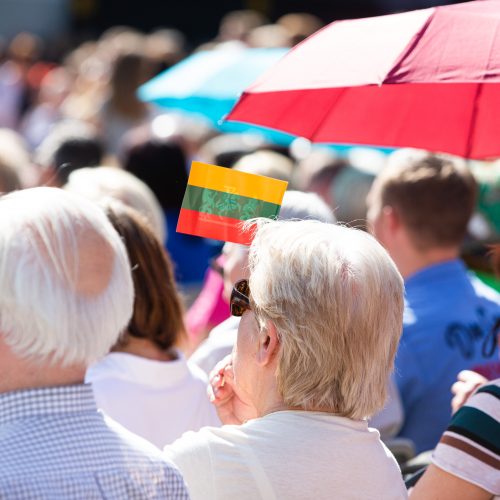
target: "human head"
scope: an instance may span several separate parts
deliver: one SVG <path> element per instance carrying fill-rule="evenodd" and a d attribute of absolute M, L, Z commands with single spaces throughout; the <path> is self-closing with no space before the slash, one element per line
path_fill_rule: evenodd
<path fill-rule="evenodd" d="M 239 171 L 262 175 L 290 182 L 293 169 L 293 162 L 285 156 L 279 153 L 269 150 L 260 150 L 242 157 L 234 164 L 233 169 Z"/>
<path fill-rule="evenodd" d="M 133 287 L 126 250 L 120 238 L 99 207 L 85 199 L 59 189 L 41 187 L 14 192 L 0 198 L 0 332 L 2 340 L 18 358 L 53 363 L 88 365 L 107 353 L 129 321 L 133 303 Z"/>
<path fill-rule="evenodd" d="M 164 210 L 178 210 L 181 206 L 188 178 L 187 171 L 187 161 L 184 151 L 178 143 L 167 138 L 152 136 L 146 137 L 138 136 L 129 136 L 129 141 L 126 145 L 123 153 L 122 164 L 126 170 L 132 173 L 148 185 L 155 195 Z"/>
<path fill-rule="evenodd" d="M 115 167 L 96 167 L 94 168 L 85 168 L 71 173 L 64 189 L 81 195 L 96 202 L 100 203 L 109 198 L 118 200 L 142 214 L 149 222 L 158 240 L 163 243 L 166 237 L 166 232 L 164 216 L 161 208 L 154 194 L 145 183 L 130 173 Z"/>
<path fill-rule="evenodd" d="M 134 311 L 127 329 L 127 334 L 120 339 L 119 345 L 127 344 L 128 336 L 139 338 L 148 339 L 160 350 L 165 351 L 169 349 L 177 343 L 185 332 L 183 317 L 183 310 L 179 296 L 176 289 L 171 261 L 145 218 L 141 214 L 119 202 L 113 201 L 105 204 L 105 212 L 113 226 L 123 240 L 127 250 L 131 266 L 135 292 Z"/>
<path fill-rule="evenodd" d="M 219 33 L 218 37 L 220 41 L 235 40 L 239 40 L 244 41 L 253 29 L 266 23 L 267 19 L 260 13 L 253 10 L 240 10 L 227 13 L 222 19 L 219 28 Z"/>
<path fill-rule="evenodd" d="M 327 223 L 335 223 L 335 218 L 331 210 L 316 194 L 297 191 L 285 191 L 278 220 L 294 220 L 299 219 L 312 220 L 316 220 Z M 223 266 L 224 290 L 223 294 L 226 300 L 229 301 L 233 285 L 237 281 L 244 278 L 248 278 L 248 255 L 249 247 L 233 243 L 226 243 L 223 250 L 225 256 L 225 260 Z"/>
<path fill-rule="evenodd" d="M 56 177 L 57 185 L 61 186 L 66 183 L 71 172 L 84 167 L 93 167 L 101 164 L 104 154 L 104 149 L 102 143 L 98 137 L 96 131 L 90 126 L 82 122 L 70 121 L 63 121 L 54 127 L 42 142 L 35 152 L 35 161 L 41 168 L 53 170 Z"/>
<path fill-rule="evenodd" d="M 463 161 L 447 155 L 434 154 L 417 150 L 404 150 L 394 153 L 388 164 L 377 177 L 368 196 L 369 213 L 368 218 L 376 237 L 391 251 L 399 234 L 404 231 L 413 249 L 419 252 L 442 248 L 458 249 L 466 233 L 467 225 L 475 207 L 477 188 L 474 178 Z"/>
<path fill-rule="evenodd" d="M 20 134 L 8 128 L 0 128 L 0 165 L 5 166 L 7 172 L 2 176 L 5 180 L 2 192 L 9 192 L 15 189 L 33 186 L 36 182 L 38 177 L 37 170 L 33 167 L 26 142 Z"/>
<path fill-rule="evenodd" d="M 252 395 L 252 380 L 275 380 L 279 396 L 287 408 L 326 411 L 354 419 L 362 419 L 381 409 L 385 401 L 387 380 L 391 371 L 402 328 L 403 300 L 403 281 L 395 265 L 381 245 L 364 231 L 313 221 L 267 221 L 260 220 L 250 250 L 250 308 L 241 319 L 233 362 L 236 383 Z"/>

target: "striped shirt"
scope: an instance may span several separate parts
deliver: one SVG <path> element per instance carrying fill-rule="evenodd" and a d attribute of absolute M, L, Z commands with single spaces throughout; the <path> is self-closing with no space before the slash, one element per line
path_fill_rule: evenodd
<path fill-rule="evenodd" d="M 434 464 L 446 471 L 486 490 L 494 495 L 500 496 L 500 378 L 482 387 L 472 396 L 462 408 L 455 413 L 448 428 L 443 435 L 434 453 L 433 460 Z"/>
<path fill-rule="evenodd" d="M 160 451 L 144 440 L 127 431 L 97 410 L 90 385 L 82 385 L 51 387 L 16 391 L 0 394 L 0 498 L 9 500 L 99 499 L 132 499 L 155 498 L 183 500 L 189 498 L 179 471 L 163 459 Z"/>

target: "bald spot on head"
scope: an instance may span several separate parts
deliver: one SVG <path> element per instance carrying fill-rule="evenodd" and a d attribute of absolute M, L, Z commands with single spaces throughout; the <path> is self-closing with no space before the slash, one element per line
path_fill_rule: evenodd
<path fill-rule="evenodd" d="M 111 280 L 114 264 L 114 254 L 112 246 L 104 237 L 90 227 L 86 226 L 75 229 L 75 240 L 69 237 L 65 238 L 64 247 L 64 255 L 57 255 L 51 245 L 43 241 L 39 234 L 34 237 L 40 254 L 47 264 L 55 270 L 55 274 L 61 279 L 63 286 L 79 295 L 90 297 L 97 296 L 105 291 Z M 51 227 L 49 234 L 54 231 Z"/>

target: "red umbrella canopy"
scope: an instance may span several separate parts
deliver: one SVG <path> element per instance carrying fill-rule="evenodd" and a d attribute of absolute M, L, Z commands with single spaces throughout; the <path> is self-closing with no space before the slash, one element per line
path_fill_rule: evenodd
<path fill-rule="evenodd" d="M 500 156 L 500 0 L 478 0 L 470 2 L 372 18 L 334 22 L 316 33 L 296 47 L 244 92 L 241 98 L 228 116 L 228 120 L 257 124 L 301 136 L 320 143 L 347 143 L 399 147 L 408 146 L 449 153 L 476 159 Z"/>

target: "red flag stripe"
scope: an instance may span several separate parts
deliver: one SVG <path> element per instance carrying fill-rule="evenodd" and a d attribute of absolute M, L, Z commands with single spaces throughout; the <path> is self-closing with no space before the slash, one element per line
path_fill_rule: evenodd
<path fill-rule="evenodd" d="M 245 245 L 251 245 L 252 236 L 252 232 L 242 232 L 241 227 L 242 221 L 237 219 L 186 209 L 181 209 L 178 221 L 177 232 L 185 233 L 213 239 L 238 243 Z"/>

